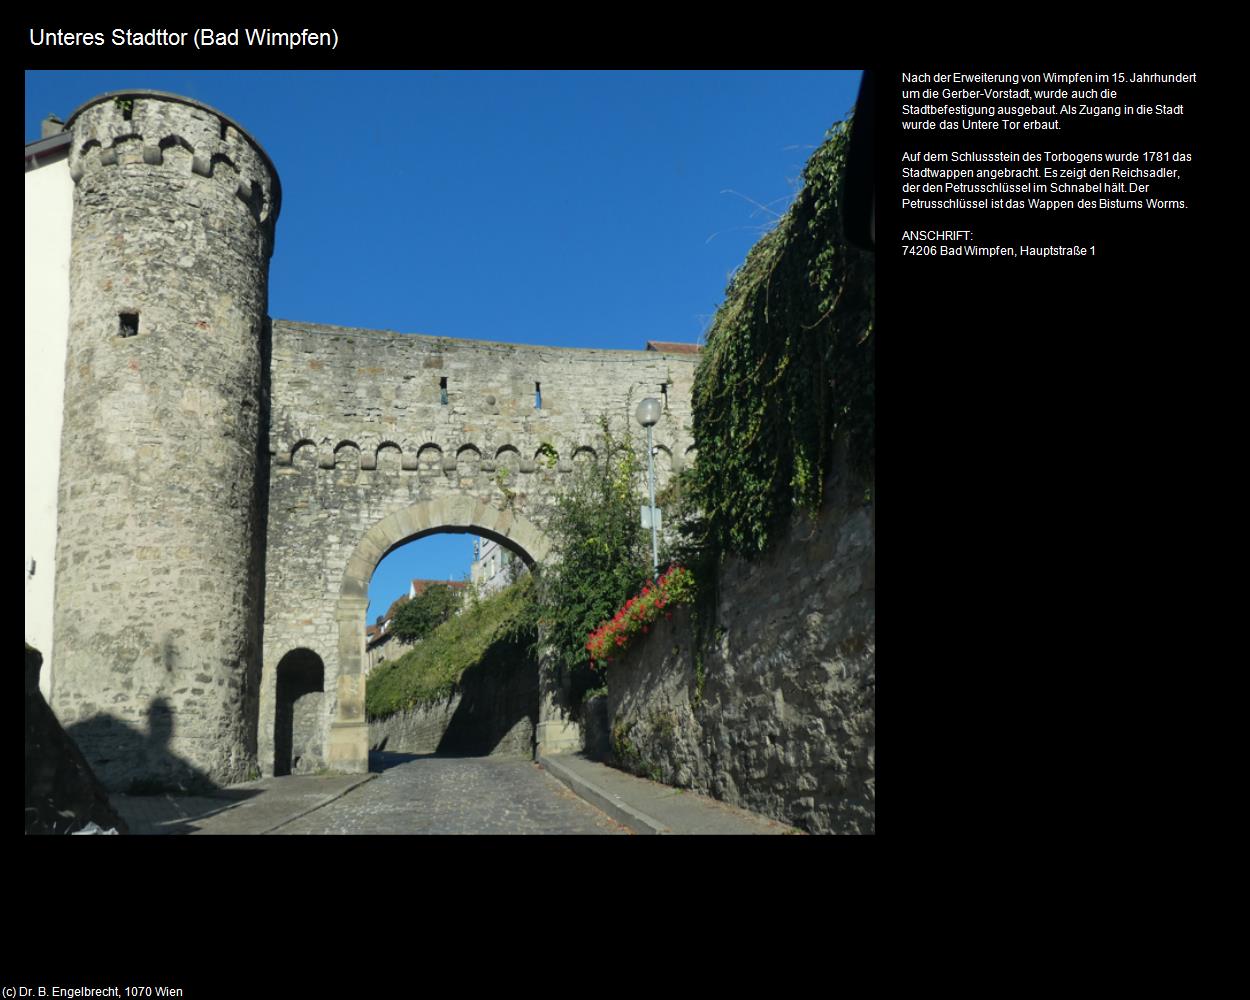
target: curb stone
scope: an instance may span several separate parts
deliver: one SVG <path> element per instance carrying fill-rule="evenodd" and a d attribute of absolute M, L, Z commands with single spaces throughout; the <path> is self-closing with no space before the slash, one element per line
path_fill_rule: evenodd
<path fill-rule="evenodd" d="M 591 802 L 618 822 L 639 834 L 650 835 L 666 835 L 672 833 L 671 829 L 653 818 L 630 806 L 618 797 L 576 774 L 551 757 L 539 755 L 536 761 L 581 797 Z"/>

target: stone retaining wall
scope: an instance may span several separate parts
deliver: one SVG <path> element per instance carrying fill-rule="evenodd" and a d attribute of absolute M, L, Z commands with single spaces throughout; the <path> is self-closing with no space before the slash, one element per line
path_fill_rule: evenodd
<path fill-rule="evenodd" d="M 645 642 L 608 667 L 608 717 L 616 762 L 632 771 L 682 787 L 689 787 L 817 833 L 875 833 L 875 520 L 862 483 L 844 473 L 829 480 L 826 506 L 817 519 L 797 518 L 785 540 L 755 563 L 731 558 L 723 567 L 715 627 L 704 644 L 702 691 L 698 680 L 690 610 L 680 608 L 671 621 L 659 621 Z"/>
<path fill-rule="evenodd" d="M 372 749 L 417 753 L 441 752 L 450 754 L 524 756 L 532 757 L 538 714 L 538 665 L 533 659 L 511 664 L 501 669 L 496 665 L 471 667 L 462 675 L 459 687 L 448 697 L 369 723 L 369 744 Z"/>

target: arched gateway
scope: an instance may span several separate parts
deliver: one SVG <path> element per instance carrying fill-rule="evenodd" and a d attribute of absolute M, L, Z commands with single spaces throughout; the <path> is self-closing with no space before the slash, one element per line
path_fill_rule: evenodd
<path fill-rule="evenodd" d="M 68 118 L 64 140 L 65 198 L 72 198 L 63 426 L 55 527 L 52 704 L 63 724 L 79 726 L 82 751 L 113 790 L 193 772 L 223 785 L 242 780 L 254 771 L 325 766 L 361 771 L 367 766 L 362 665 L 368 579 L 386 550 L 428 531 L 471 531 L 499 539 L 540 564 L 550 553 L 543 531 L 575 465 L 599 448 L 603 418 L 623 434 L 643 396 L 664 400 L 664 414 L 654 431 L 660 475 L 678 471 L 692 441 L 689 404 L 695 357 L 681 352 L 543 348 L 274 321 L 268 315 L 268 268 L 282 196 L 276 168 L 254 138 L 225 114 L 191 99 L 153 91 L 124 91 L 94 97 Z M 536 740 L 554 746 L 573 738 L 543 697 Z"/>
<path fill-rule="evenodd" d="M 367 770 L 368 730 L 364 712 L 365 631 L 369 581 L 380 560 L 392 549 L 427 534 L 444 531 L 471 533 L 498 540 L 531 565 L 547 563 L 552 551 L 545 529 L 582 456 L 602 447 L 602 422 L 606 417 L 617 436 L 628 431 L 638 399 L 650 394 L 669 403 L 656 434 L 662 476 L 681 466 L 667 457 L 683 455 L 690 443 L 689 394 L 694 358 L 662 353 L 551 349 L 276 322 L 272 324 L 270 455 L 262 669 L 257 754 L 263 773 L 274 773 L 278 665 L 291 650 L 305 649 L 320 657 L 324 670 L 319 764 L 338 770 Z M 553 680 L 541 669 L 537 745 L 545 750 L 574 746 L 578 735 L 559 710 Z"/>
<path fill-rule="evenodd" d="M 365 772 L 368 766 L 368 728 L 364 713 L 364 682 L 365 614 L 368 603 L 368 584 L 377 565 L 391 550 L 436 531 L 467 532 L 491 538 L 515 551 L 532 569 L 546 561 L 552 546 L 540 530 L 522 516 L 463 496 L 414 505 L 386 516 L 368 529 L 347 564 L 336 609 L 339 641 L 339 674 L 337 684 L 337 708 L 327 739 L 327 764 L 338 771 Z M 577 743 L 577 732 L 561 714 L 553 696 L 555 687 L 540 676 L 540 715 L 536 738 L 540 748 L 553 749 L 564 748 Z"/>

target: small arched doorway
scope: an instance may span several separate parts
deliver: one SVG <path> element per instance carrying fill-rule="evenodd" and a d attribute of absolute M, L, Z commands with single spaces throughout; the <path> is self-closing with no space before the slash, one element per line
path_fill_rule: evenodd
<path fill-rule="evenodd" d="M 310 773 L 325 765 L 321 755 L 325 668 L 321 657 L 311 650 L 302 648 L 288 652 L 278 664 L 276 682 L 274 745 L 274 775 Z"/>

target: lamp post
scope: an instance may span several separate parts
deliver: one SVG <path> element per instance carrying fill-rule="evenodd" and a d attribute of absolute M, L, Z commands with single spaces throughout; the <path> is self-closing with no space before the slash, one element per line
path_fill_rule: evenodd
<path fill-rule="evenodd" d="M 636 411 L 636 420 L 647 429 L 647 444 L 650 514 L 650 523 L 652 538 L 653 560 L 653 579 L 658 578 L 658 554 L 653 459 L 652 428 L 660 419 L 662 408 L 660 402 L 649 396 L 641 401 Z"/>

